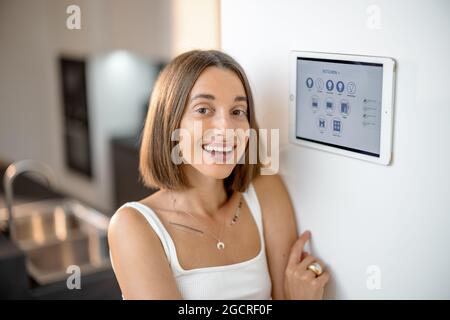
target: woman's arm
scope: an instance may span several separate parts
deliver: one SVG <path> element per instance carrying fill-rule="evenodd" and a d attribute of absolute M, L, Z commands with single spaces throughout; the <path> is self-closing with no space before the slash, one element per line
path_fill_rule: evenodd
<path fill-rule="evenodd" d="M 108 231 L 108 239 L 111 253 L 114 264 L 115 273 L 123 295 L 125 299 L 182 299 L 178 289 L 162 245 L 159 238 L 143 216 L 132 208 L 122 208 L 112 217 Z"/>
<path fill-rule="evenodd" d="M 282 180 L 278 175 L 266 175 L 264 176 L 258 176 L 253 182 L 260 203 L 263 216 L 265 241 L 269 269 L 272 281 L 272 299 L 286 299 L 284 289 L 284 277 L 291 249 L 298 237 L 296 221 L 290 198 Z"/>

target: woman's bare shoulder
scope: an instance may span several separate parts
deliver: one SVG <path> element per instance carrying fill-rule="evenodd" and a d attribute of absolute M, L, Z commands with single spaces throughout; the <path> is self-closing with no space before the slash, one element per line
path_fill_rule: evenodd
<path fill-rule="evenodd" d="M 259 175 L 255 178 L 252 180 L 252 184 L 256 187 L 255 188 L 259 187 L 260 189 L 264 188 L 264 190 L 268 188 L 274 183 L 278 185 L 278 187 L 280 183 L 283 184 L 283 182 L 281 178 L 278 174 L 273 174 L 269 175 Z"/>
<path fill-rule="evenodd" d="M 114 248 L 120 247 L 119 243 L 126 239 L 132 241 L 145 241 L 148 246 L 157 246 L 159 241 L 156 234 L 149 224 L 144 215 L 135 208 L 130 206 L 123 206 L 115 212 L 110 221 L 108 229 L 108 239 L 111 247 Z"/>
<path fill-rule="evenodd" d="M 122 234 L 134 234 L 142 232 L 142 233 L 146 234 L 150 233 L 156 236 L 156 234 L 149 224 L 142 212 L 132 206 L 123 206 L 115 212 L 110 221 L 109 232 L 114 237 L 115 233 L 119 236 Z M 165 202 L 160 191 L 156 192 L 136 202 L 145 206 L 154 212 L 158 216 L 157 210 L 154 209 L 159 207 Z"/>
<path fill-rule="evenodd" d="M 266 220 L 278 220 L 278 223 L 285 223 L 287 224 L 295 222 L 292 204 L 288 191 L 282 179 L 277 173 L 273 175 L 261 175 L 255 178 L 252 182 L 258 197 L 262 211 L 263 217 Z"/>
<path fill-rule="evenodd" d="M 272 175 L 260 175 L 253 179 L 252 183 L 254 187 L 259 199 L 264 205 L 271 206 L 275 205 L 279 207 L 280 206 L 285 206 L 290 207 L 290 203 L 291 204 L 288 192 L 282 179 L 277 173 Z"/>
<path fill-rule="evenodd" d="M 167 298 L 179 298 L 179 293 L 176 287 L 168 261 L 161 242 L 158 236 L 144 216 L 133 207 L 123 206 L 115 212 L 111 219 L 108 231 L 108 240 L 112 258 L 114 262 L 115 272 L 117 278 L 123 294 L 128 299 L 133 298 L 137 298 L 141 299 L 146 298 L 152 299 Z"/>

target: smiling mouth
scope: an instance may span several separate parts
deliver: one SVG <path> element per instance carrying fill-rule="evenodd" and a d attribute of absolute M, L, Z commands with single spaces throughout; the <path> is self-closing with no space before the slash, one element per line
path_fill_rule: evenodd
<path fill-rule="evenodd" d="M 202 149 L 207 152 L 213 156 L 218 155 L 224 155 L 224 156 L 228 155 L 232 153 L 235 148 L 236 150 L 237 145 L 231 145 L 211 144 L 204 144 L 203 146 L 202 144 Z"/>
<path fill-rule="evenodd" d="M 237 146 L 236 144 L 231 144 L 211 143 L 207 143 L 202 145 L 202 149 L 209 154 L 209 156 L 217 161 L 221 162 L 228 161 L 233 154 Z"/>

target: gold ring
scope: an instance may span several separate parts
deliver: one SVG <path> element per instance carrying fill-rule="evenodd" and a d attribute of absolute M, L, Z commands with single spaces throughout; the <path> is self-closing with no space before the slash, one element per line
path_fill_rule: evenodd
<path fill-rule="evenodd" d="M 320 264 L 316 262 L 311 264 L 306 268 L 309 270 L 310 270 L 316 274 L 316 276 L 320 276 L 323 272 L 323 270 Z"/>

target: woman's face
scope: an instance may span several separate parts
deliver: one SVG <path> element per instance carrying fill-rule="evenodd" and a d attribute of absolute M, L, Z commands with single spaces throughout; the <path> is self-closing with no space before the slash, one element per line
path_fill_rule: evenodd
<path fill-rule="evenodd" d="M 184 161 L 204 175 L 218 179 L 223 179 L 229 176 L 243 154 L 248 140 L 248 131 L 249 127 L 247 98 L 244 87 L 238 76 L 233 71 L 216 67 L 208 67 L 201 74 L 195 83 L 190 93 L 180 125 L 180 147 Z"/>

